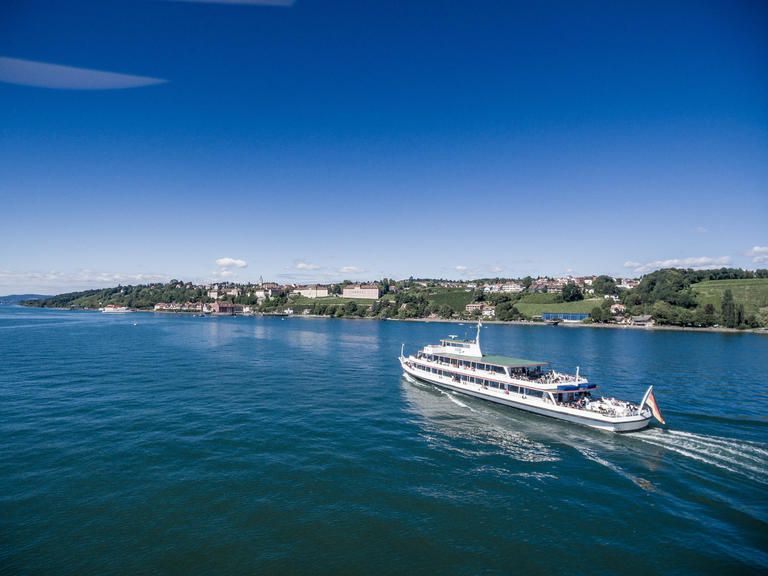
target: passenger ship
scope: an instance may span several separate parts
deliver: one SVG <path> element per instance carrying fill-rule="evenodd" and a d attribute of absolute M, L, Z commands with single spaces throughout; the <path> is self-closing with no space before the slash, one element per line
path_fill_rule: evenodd
<path fill-rule="evenodd" d="M 414 355 L 405 356 L 402 348 L 399 360 L 406 375 L 438 386 L 501 404 L 603 430 L 617 432 L 635 431 L 647 427 L 652 416 L 664 423 L 650 386 L 639 405 L 613 398 L 592 396 L 598 387 L 579 374 L 578 366 L 575 375 L 563 374 L 546 368 L 549 363 L 492 355 L 483 355 L 480 346 L 481 323 L 477 323 L 477 337 L 473 340 L 459 340 L 454 336 L 441 340 L 439 345 L 427 345 Z"/>

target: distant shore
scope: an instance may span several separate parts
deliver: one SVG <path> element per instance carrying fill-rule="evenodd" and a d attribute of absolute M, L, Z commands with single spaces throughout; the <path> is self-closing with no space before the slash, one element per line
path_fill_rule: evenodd
<path fill-rule="evenodd" d="M 648 331 L 674 331 L 724 333 L 754 333 L 768 335 L 768 328 L 741 329 L 721 327 L 689 327 L 665 325 L 642 326 L 602 323 L 565 323 L 561 322 L 556 327 L 571 328 L 591 328 L 614 329 L 622 329 Z M 397 319 L 388 319 L 392 321 L 437 323 L 474 324 L 476 320 L 434 319 L 427 318 Z M 502 321 L 485 319 L 481 321 L 485 324 L 538 326 L 548 326 L 547 323 L 522 320 Z"/>

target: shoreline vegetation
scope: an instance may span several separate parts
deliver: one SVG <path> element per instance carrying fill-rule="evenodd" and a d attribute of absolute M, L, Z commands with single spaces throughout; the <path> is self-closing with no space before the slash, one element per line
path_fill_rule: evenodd
<path fill-rule="evenodd" d="M 473 322 L 481 318 L 484 322 L 529 325 L 558 322 L 567 327 L 625 328 L 725 332 L 749 332 L 765 333 L 768 328 L 768 270 L 747 270 L 728 268 L 700 270 L 670 268 L 656 271 L 637 279 L 616 279 L 608 276 L 506 279 L 499 278 L 462 281 L 411 278 L 398 281 L 385 278 L 364 286 L 355 286 L 349 281 L 323 286 L 278 285 L 273 283 L 244 284 L 226 283 L 199 285 L 181 281 L 83 291 L 24 301 L 25 306 L 64 309 L 94 310 L 109 306 L 126 307 L 132 310 L 191 314 L 244 315 L 266 315 L 349 318 L 436 322 Z M 361 297 L 362 289 L 366 290 L 369 297 Z"/>
<path fill-rule="evenodd" d="M 651 325 L 643 326 L 627 324 L 587 322 L 564 322 L 555 326 L 565 328 L 621 329 L 647 331 L 676 331 L 700 333 L 728 333 L 739 334 L 754 333 L 768 336 L 768 327 L 749 328 L 703 327 L 692 327 L 669 325 Z M 236 315 L 228 314 L 205 314 L 206 317 L 274 317 L 314 320 L 320 319 L 325 320 L 334 319 L 368 321 L 387 321 L 421 323 L 438 323 L 462 325 L 472 325 L 478 319 L 414 318 L 386 318 L 367 316 L 333 316 L 312 314 L 288 315 L 281 313 L 258 313 Z M 553 326 L 547 322 L 531 320 L 498 320 L 480 319 L 483 324 L 500 325 L 513 325 L 540 327 Z M 201 316 L 187 312 L 164 310 L 160 311 L 145 309 L 134 309 L 129 312 L 187 316 Z M 46 307 L 53 310 L 94 312 L 99 310 L 92 308 Z"/>

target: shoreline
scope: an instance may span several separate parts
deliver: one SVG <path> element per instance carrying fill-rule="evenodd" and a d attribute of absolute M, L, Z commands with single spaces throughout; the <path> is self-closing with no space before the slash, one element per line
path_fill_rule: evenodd
<path fill-rule="evenodd" d="M 640 326 L 602 323 L 582 323 L 562 323 L 551 327 L 609 329 L 655 331 L 675 331 L 699 333 L 726 333 L 739 334 L 750 333 L 768 336 L 768 328 L 757 328 L 741 329 L 721 327 L 691 327 L 666 325 Z M 256 313 L 257 314 L 237 315 L 224 314 L 218 315 L 210 314 L 203 317 L 272 317 L 318 319 L 331 319 L 354 320 L 411 322 L 431 323 L 464 324 L 474 324 L 476 320 L 469 320 L 434 318 L 406 318 L 344 317 L 338 318 L 331 316 L 307 314 L 297 314 L 291 315 Z M 485 324 L 532 326 L 550 326 L 543 322 L 520 320 L 501 321 L 497 320 L 481 320 Z M 129 312 L 192 316 L 198 313 L 192 312 L 143 310 L 136 309 Z M 98 309 L 90 309 L 82 308 L 76 309 L 61 307 L 34 307 L 20 306 L 26 308 L 35 308 L 64 311 L 73 311 L 98 312 Z"/>
<path fill-rule="evenodd" d="M 618 329 L 652 331 L 677 331 L 707 333 L 752 333 L 768 335 L 768 328 L 755 328 L 741 329 L 721 327 L 691 327 L 667 325 L 641 326 L 601 323 L 561 323 L 551 327 L 577 328 Z M 546 323 L 522 320 L 503 321 L 493 320 L 482 320 L 483 324 L 535 326 L 550 326 Z M 422 322 L 475 324 L 475 320 L 431 319 L 386 319 L 405 322 Z"/>

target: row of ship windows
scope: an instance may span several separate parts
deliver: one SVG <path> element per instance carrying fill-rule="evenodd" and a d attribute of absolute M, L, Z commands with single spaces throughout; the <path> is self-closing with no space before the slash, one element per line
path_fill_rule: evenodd
<path fill-rule="evenodd" d="M 475 369 L 504 374 L 505 372 L 503 367 L 495 365 L 480 363 L 464 360 L 457 361 L 453 359 L 439 356 L 429 355 L 424 355 L 427 360 L 443 362 L 447 364 L 454 364 L 462 367 Z"/>
<path fill-rule="evenodd" d="M 453 378 L 460 381 L 461 383 L 482 385 L 488 388 L 503 390 L 507 390 L 512 393 L 521 394 L 533 397 L 543 397 L 543 392 L 536 390 L 511 385 L 507 385 L 494 381 L 472 376 L 460 375 L 431 367 L 418 366 L 423 370 L 443 377 Z"/>

